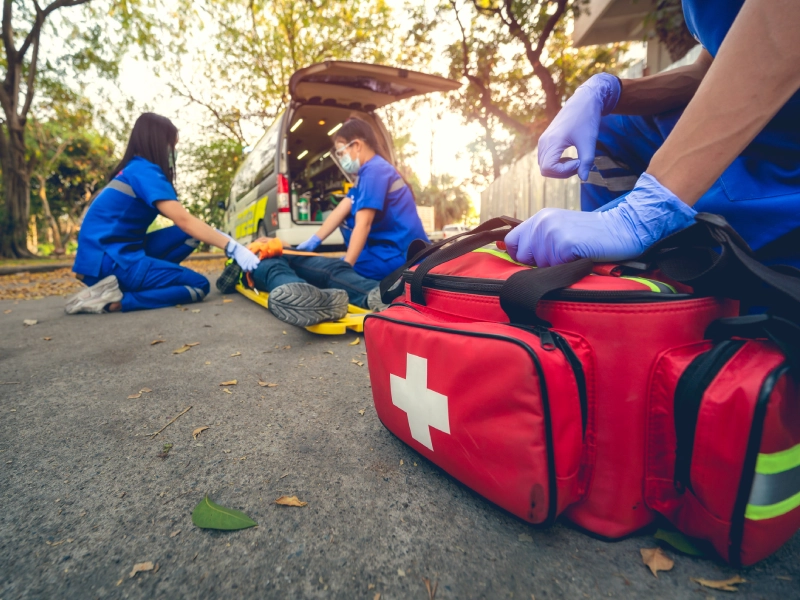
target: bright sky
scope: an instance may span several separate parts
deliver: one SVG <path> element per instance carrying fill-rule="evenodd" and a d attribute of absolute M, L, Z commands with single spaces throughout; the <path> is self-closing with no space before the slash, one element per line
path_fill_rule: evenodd
<path fill-rule="evenodd" d="M 407 117 L 417 153 L 409 162 L 423 184 L 430 180 L 431 150 L 433 154 L 433 169 L 436 174 L 450 173 L 459 181 L 470 177 L 470 160 L 465 147 L 480 135 L 480 127 L 463 125 L 459 115 L 445 111 L 441 118 L 431 115 L 430 107 L 426 105 Z M 135 99 L 137 103 L 172 119 L 180 129 L 182 141 L 196 140 L 201 134 L 198 125 L 209 116 L 198 107 L 187 108 L 184 100 L 172 96 L 164 80 L 155 75 L 151 66 L 129 56 L 123 60 L 120 71 L 120 87 L 123 93 Z M 436 50 L 430 72 L 445 73 L 447 66 L 443 58 L 443 51 Z M 480 190 L 468 187 L 468 191 L 478 213 L 480 209 Z M 404 0 L 390 0 L 398 17 L 402 21 Z"/>

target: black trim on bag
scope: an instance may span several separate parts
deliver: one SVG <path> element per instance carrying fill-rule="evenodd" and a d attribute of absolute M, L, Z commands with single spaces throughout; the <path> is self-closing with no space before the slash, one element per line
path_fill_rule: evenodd
<path fill-rule="evenodd" d="M 746 342 L 742 340 L 726 340 L 694 358 L 678 380 L 674 396 L 674 421 L 676 436 L 676 454 L 674 476 L 675 487 L 682 493 L 687 488 L 693 491 L 691 480 L 691 467 L 698 417 L 704 393 L 720 371 Z"/>
<path fill-rule="evenodd" d="M 742 542 L 746 509 L 753 483 L 757 459 L 761 445 L 764 424 L 770 397 L 779 379 L 790 370 L 790 366 L 784 363 L 771 371 L 765 379 L 760 389 L 753 415 L 745 458 L 742 469 L 742 473 L 731 520 L 729 562 L 736 568 L 741 567 L 741 546 Z"/>
<path fill-rule="evenodd" d="M 659 293 L 648 291 L 618 290 L 597 291 L 566 289 L 560 289 L 545 295 L 544 300 L 580 301 L 589 302 L 593 301 L 613 303 L 638 303 L 675 301 L 698 298 L 697 295 L 680 293 L 670 294 Z M 505 281 L 489 279 L 460 277 L 435 274 L 426 274 L 422 280 L 422 285 L 427 288 L 446 291 L 459 292 L 490 296 L 499 296 Z M 413 277 L 414 271 L 407 270 L 402 276 L 403 282 L 410 284 Z"/>
<path fill-rule="evenodd" d="M 381 313 L 372 313 L 365 316 L 365 325 L 368 320 L 376 319 L 399 325 L 440 332 L 505 341 L 516 345 L 529 354 L 535 367 L 539 378 L 545 424 L 545 431 L 548 468 L 549 502 L 547 518 L 541 523 L 531 525 L 541 527 L 548 527 L 555 521 L 558 502 L 557 493 L 556 470 L 552 434 L 552 426 L 547 387 L 544 371 L 536 353 L 527 343 L 512 337 L 495 334 L 457 330 L 444 327 L 407 322 L 388 317 Z M 417 310 L 403 302 L 396 305 Z"/>

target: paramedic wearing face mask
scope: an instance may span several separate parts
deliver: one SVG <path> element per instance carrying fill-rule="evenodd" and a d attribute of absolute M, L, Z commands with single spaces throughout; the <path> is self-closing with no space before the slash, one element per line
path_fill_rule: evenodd
<path fill-rule="evenodd" d="M 79 233 L 77 254 L 73 270 L 88 287 L 67 299 L 65 310 L 69 314 L 126 311 L 157 308 L 201 301 L 209 291 L 209 282 L 204 276 L 179 265 L 201 241 L 223 249 L 246 271 L 253 271 L 260 261 L 248 249 L 188 213 L 178 199 L 173 185 L 175 174 L 175 147 L 178 141 L 178 130 L 168 118 L 151 113 L 144 113 L 136 121 L 123 158 L 111 174 L 109 182 L 88 208 Z M 159 213 L 170 219 L 176 224 L 147 234 L 147 230 Z"/>
<path fill-rule="evenodd" d="M 658 240 L 692 224 L 696 211 L 723 215 L 765 261 L 800 266 L 800 48 L 797 35 L 800 24 L 800 2 L 793 0 L 682 0 L 686 24 L 703 48 L 695 64 L 636 80 L 622 80 L 607 74 L 595 75 L 578 88 L 539 140 L 539 164 L 543 175 L 562 179 L 577 173 L 581 180 L 581 212 L 550 208 L 542 210 L 506 235 L 510 257 L 528 264 L 551 266 L 586 257 L 599 262 L 634 258 Z M 577 147 L 578 159 L 562 158 L 562 151 L 572 146 Z"/>
<path fill-rule="evenodd" d="M 293 325 L 308 326 L 322 321 L 340 319 L 346 314 L 348 302 L 375 310 L 382 307 L 378 287 L 380 280 L 404 263 L 407 247 L 416 239 L 428 240 L 418 215 L 412 192 L 395 168 L 381 153 L 380 146 L 370 125 L 362 120 L 351 118 L 335 133 L 333 154 L 344 172 L 359 177 L 349 196 L 341 201 L 311 238 L 297 246 L 297 250 L 314 252 L 337 227 L 341 229 L 348 250 L 342 260 L 324 257 L 287 256 L 262 261 L 252 276 L 257 288 L 270 293 L 269 308 L 279 318 Z"/>

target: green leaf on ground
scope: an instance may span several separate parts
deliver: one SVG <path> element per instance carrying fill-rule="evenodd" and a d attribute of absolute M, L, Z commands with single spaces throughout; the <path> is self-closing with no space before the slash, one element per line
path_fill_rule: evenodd
<path fill-rule="evenodd" d="M 654 535 L 655 538 L 664 542 L 673 548 L 685 554 L 692 556 L 705 556 L 705 553 L 699 548 L 695 544 L 692 540 L 681 533 L 677 531 L 671 531 L 662 529 L 658 529 Z"/>
<path fill-rule="evenodd" d="M 206 495 L 203 500 L 194 508 L 192 515 L 192 521 L 197 527 L 209 529 L 228 530 L 237 530 L 249 528 L 257 525 L 257 523 L 244 513 L 236 510 L 223 507 L 214 503 Z"/>

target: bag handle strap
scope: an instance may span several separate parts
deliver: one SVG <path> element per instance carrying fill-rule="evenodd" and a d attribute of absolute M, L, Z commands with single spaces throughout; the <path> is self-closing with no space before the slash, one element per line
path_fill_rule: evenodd
<path fill-rule="evenodd" d="M 786 357 L 795 374 L 800 372 L 800 327 L 797 323 L 781 317 L 765 314 L 756 314 L 737 317 L 721 318 L 714 321 L 706 328 L 705 337 L 715 343 L 734 337 L 750 339 L 766 338 L 776 344 Z"/>
<path fill-rule="evenodd" d="M 796 323 L 800 317 L 800 271 L 791 267 L 770 268 L 758 261 L 747 244 L 722 216 L 706 213 L 698 213 L 695 224 L 660 241 L 636 260 L 655 263 L 665 275 L 679 282 L 691 285 L 697 292 L 711 295 L 731 297 L 751 304 L 769 306 L 772 313 Z"/>
<path fill-rule="evenodd" d="M 380 284 L 381 297 L 383 302 L 388 304 L 403 293 L 403 288 L 401 284 L 402 273 L 407 269 L 435 253 L 444 246 L 448 246 L 455 243 L 463 238 L 470 238 L 485 232 L 496 231 L 503 235 L 483 242 L 481 246 L 492 241 L 501 240 L 512 229 L 522 222 L 511 217 L 504 216 L 491 219 L 483 223 L 471 231 L 461 233 L 432 244 L 426 244 L 421 240 L 416 240 L 412 242 L 408 249 L 406 262 L 384 278 Z M 456 254 L 447 261 L 460 255 Z"/>
<path fill-rule="evenodd" d="M 550 323 L 540 318 L 536 314 L 539 302 L 547 293 L 568 287 L 592 273 L 594 262 L 590 259 L 584 258 L 576 261 L 546 268 L 536 268 L 518 272 L 507 279 L 500 291 L 500 304 L 512 323 L 550 327 Z"/>

